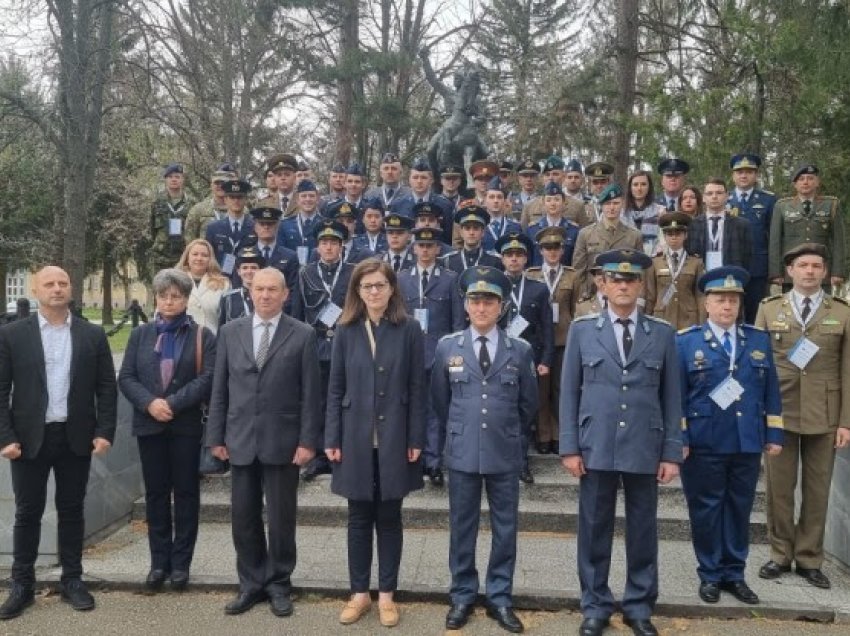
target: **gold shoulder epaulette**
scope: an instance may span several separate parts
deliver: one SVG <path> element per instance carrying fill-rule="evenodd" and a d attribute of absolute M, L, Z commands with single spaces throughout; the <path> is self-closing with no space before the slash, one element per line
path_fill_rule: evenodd
<path fill-rule="evenodd" d="M 765 298 L 760 301 L 763 304 L 779 299 L 783 298 L 782 294 L 777 294 Z"/>

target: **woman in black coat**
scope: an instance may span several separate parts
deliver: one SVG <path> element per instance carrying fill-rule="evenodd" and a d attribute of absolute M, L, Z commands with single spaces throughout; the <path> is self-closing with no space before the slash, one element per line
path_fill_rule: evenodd
<path fill-rule="evenodd" d="M 382 625 L 395 626 L 400 618 L 392 597 L 397 585 L 402 545 L 401 507 L 403 498 L 411 491 L 423 487 L 420 453 L 425 440 L 425 412 L 424 338 L 419 323 L 407 316 L 394 271 L 387 263 L 371 258 L 359 263 L 352 274 L 344 307 L 334 339 L 330 373 L 325 439 L 326 453 L 333 466 L 332 491 L 349 499 L 348 556 L 352 597 L 340 615 L 340 623 L 354 623 L 370 608 L 369 584 L 372 558 L 373 528 L 377 536 L 379 572 L 379 617 Z"/>
<path fill-rule="evenodd" d="M 198 531 L 200 502 L 199 457 L 203 427 L 201 405 L 209 399 L 215 362 L 215 338 L 209 330 L 199 326 L 185 313 L 193 283 L 186 273 L 173 268 L 159 271 L 153 281 L 157 315 L 155 321 L 135 329 L 131 333 L 118 379 L 121 391 L 134 407 L 132 433 L 137 437 L 144 481 L 151 568 L 145 584 L 151 590 L 159 590 L 170 575 L 172 589 L 185 590 Z M 197 349 L 199 328 L 202 351 L 200 358 L 201 372 L 197 373 Z M 174 518 L 172 522 L 171 502 L 174 497 Z"/>

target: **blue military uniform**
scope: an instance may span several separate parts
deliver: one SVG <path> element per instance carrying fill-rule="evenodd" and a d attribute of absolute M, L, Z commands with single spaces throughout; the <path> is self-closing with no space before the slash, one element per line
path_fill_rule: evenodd
<path fill-rule="evenodd" d="M 671 175 L 679 176 L 688 174 L 690 170 L 690 166 L 688 162 L 684 160 L 676 158 L 665 158 L 659 163 L 657 169 L 660 176 Z M 671 212 L 678 211 L 678 203 L 677 198 L 667 198 L 663 192 L 657 197 L 656 202 L 664 207 L 666 211 Z"/>
<path fill-rule="evenodd" d="M 486 593 L 489 606 L 503 608 L 512 606 L 512 588 L 516 557 L 516 537 L 518 517 L 519 483 L 517 478 L 523 464 L 521 438 L 531 425 L 538 406 L 537 386 L 532 352 L 528 344 L 520 339 L 511 338 L 495 326 L 488 335 L 488 343 L 476 342 L 478 337 L 472 328 L 445 337 L 437 344 L 431 380 L 431 398 L 441 425 L 446 431 L 445 460 L 449 473 L 451 597 L 453 605 L 469 607 L 475 602 L 479 588 L 475 557 L 482 483 L 486 485 L 492 534 L 490 557 L 487 572 Z M 493 268 L 477 267 L 466 270 L 458 284 L 468 297 L 480 293 L 505 298 L 509 292 L 509 284 L 505 276 Z M 483 371 L 480 348 L 496 349 Z"/>
<path fill-rule="evenodd" d="M 384 252 L 379 254 L 378 258 L 388 263 L 398 273 L 415 265 L 416 259 L 408 242 L 403 252 L 399 254 L 393 253 L 388 247 Z M 385 231 L 389 233 L 409 232 L 413 226 L 413 221 L 411 217 L 403 216 L 396 213 L 390 213 L 385 220 Z"/>
<path fill-rule="evenodd" d="M 677 338 L 682 388 L 682 443 L 691 450 L 682 467 L 681 478 L 689 509 L 693 543 L 698 563 L 697 572 L 702 583 L 730 584 L 743 581 L 749 542 L 749 522 L 758 479 L 762 452 L 766 444 L 783 444 L 780 391 L 768 333 L 746 324 L 730 328 L 719 340 L 716 331 L 725 332 L 723 328 L 707 323 L 680 331 Z M 743 294 L 748 275 L 745 269 L 730 266 L 715 269 L 701 276 L 699 287 L 705 293 L 722 292 Z M 738 381 L 744 392 L 725 409 L 711 398 L 712 392 L 731 378 Z"/>
<path fill-rule="evenodd" d="M 215 257 L 224 274 L 229 277 L 233 288 L 241 287 L 241 281 L 236 271 L 235 262 L 236 255 L 241 248 L 256 244 L 256 236 L 253 230 L 254 221 L 251 216 L 246 214 L 237 222 L 228 215 L 223 219 L 210 222 L 206 229 L 205 239 L 212 245 Z M 250 190 L 250 183 L 240 180 L 225 181 L 222 186 L 226 193 L 247 195 Z M 238 224 L 238 232 L 234 227 L 234 223 Z M 226 266 L 232 262 L 232 269 Z M 233 255 L 232 261 L 227 256 Z"/>
<path fill-rule="evenodd" d="M 560 261 L 564 265 L 571 266 L 576 242 L 580 228 L 578 224 L 564 218 L 555 226 L 564 228 L 566 233 L 564 239 L 564 251 Z M 539 221 L 529 226 L 526 230 L 526 235 L 535 243 L 535 247 L 531 255 L 529 266 L 541 266 L 543 263 L 543 258 L 539 245 L 536 244 L 536 238 L 537 234 L 548 227 L 552 227 L 545 215 Z"/>
<path fill-rule="evenodd" d="M 224 293 L 219 301 L 219 312 L 218 323 L 219 327 L 232 320 L 254 313 L 254 308 L 250 293 L 247 288 L 241 286 Z M 252 262 L 257 264 L 259 268 L 265 267 L 265 260 L 255 246 L 249 246 L 240 249 L 237 256 L 236 267 L 243 262 Z"/>
<path fill-rule="evenodd" d="M 477 266 L 492 267 L 502 270 L 503 268 L 499 255 L 483 247 L 480 243 L 476 248 L 472 249 L 463 248 L 450 252 L 443 257 L 444 266 L 460 275 L 469 268 Z M 490 221 L 490 215 L 485 209 L 476 204 L 463 205 L 455 214 L 454 222 L 461 226 L 474 223 L 486 228 Z"/>
<path fill-rule="evenodd" d="M 380 232 L 372 241 L 366 232 L 353 238 L 352 245 L 358 250 L 367 250 L 373 254 L 384 253 L 388 248 L 386 236 L 384 232 Z"/>

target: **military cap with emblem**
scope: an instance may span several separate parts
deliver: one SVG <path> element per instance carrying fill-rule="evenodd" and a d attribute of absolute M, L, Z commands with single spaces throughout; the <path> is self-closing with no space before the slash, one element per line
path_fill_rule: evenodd
<path fill-rule="evenodd" d="M 553 181 L 549 181 L 544 187 L 544 195 L 549 196 L 565 196 L 561 185 Z"/>
<path fill-rule="evenodd" d="M 358 163 L 353 163 L 346 168 L 345 173 L 348 175 L 364 177 L 365 175 L 362 166 Z"/>
<path fill-rule="evenodd" d="M 589 268 L 588 267 L 588 272 L 593 276 L 597 275 L 602 273 L 602 268 L 598 261 L 598 254 L 593 260 L 593 262 Z"/>
<path fill-rule="evenodd" d="M 750 279 L 750 274 L 746 269 L 736 266 L 723 266 L 711 270 L 703 274 L 698 281 L 698 288 L 700 292 L 705 294 L 712 293 L 737 293 L 744 294 L 746 285 Z"/>
<path fill-rule="evenodd" d="M 472 163 L 470 166 L 470 173 L 473 179 L 482 178 L 490 178 L 498 174 L 499 166 L 494 161 L 486 160 L 480 160 Z"/>
<path fill-rule="evenodd" d="M 412 230 L 412 232 L 414 239 L 414 243 L 439 243 L 442 239 L 442 230 L 438 228 L 419 227 Z"/>
<path fill-rule="evenodd" d="M 610 177 L 614 172 L 614 166 L 606 162 L 599 161 L 589 164 L 585 169 L 585 175 L 591 178 L 597 178 Z"/>
<path fill-rule="evenodd" d="M 427 201 L 421 201 L 413 205 L 412 212 L 414 218 L 428 216 L 435 217 L 439 216 L 439 210 L 433 206 L 433 204 Z"/>
<path fill-rule="evenodd" d="M 473 200 L 469 200 L 469 202 L 462 202 L 460 209 L 454 214 L 454 222 L 460 225 L 471 223 L 477 223 L 486 227 L 490 222 L 490 214 Z"/>
<path fill-rule="evenodd" d="M 819 170 L 816 165 L 810 163 L 806 163 L 800 165 L 795 171 L 792 176 L 792 182 L 796 182 L 801 176 L 805 174 L 810 175 L 819 175 Z"/>
<path fill-rule="evenodd" d="M 552 155 L 547 158 L 543 166 L 543 172 L 546 173 L 550 172 L 553 170 L 563 170 L 564 166 L 564 160 L 560 157 L 556 155 Z"/>
<path fill-rule="evenodd" d="M 400 159 L 397 153 L 393 152 L 385 152 L 382 156 L 380 164 L 388 164 L 399 163 Z"/>
<path fill-rule="evenodd" d="M 565 174 L 566 173 L 576 172 L 582 174 L 584 173 L 584 169 L 580 161 L 575 158 L 571 158 L 566 164 L 564 170 Z"/>
<path fill-rule="evenodd" d="M 181 163 L 172 163 L 167 165 L 164 169 L 162 174 L 163 178 L 170 176 L 172 174 L 184 174 L 184 169 Z"/>
<path fill-rule="evenodd" d="M 536 233 L 534 239 L 537 244 L 541 246 L 560 246 L 564 244 L 567 236 L 566 228 L 559 226 L 547 226 Z"/>
<path fill-rule="evenodd" d="M 501 180 L 498 176 L 494 176 L 493 178 L 488 181 L 487 187 L 487 191 L 495 190 L 503 192 L 503 185 Z"/>
<path fill-rule="evenodd" d="M 670 231 L 687 230 L 691 222 L 691 218 L 688 214 L 679 212 L 663 213 L 659 218 L 659 226 L 662 231 Z"/>
<path fill-rule="evenodd" d="M 622 188 L 617 183 L 612 183 L 605 187 L 600 194 L 597 201 L 602 204 L 613 199 L 619 198 L 623 196 Z"/>
<path fill-rule="evenodd" d="M 314 229 L 313 233 L 317 240 L 326 239 L 336 239 L 342 242 L 347 242 L 349 235 L 348 228 L 337 220 L 325 219 L 319 222 Z"/>
<path fill-rule="evenodd" d="M 236 257 L 236 263 L 237 267 L 243 263 L 256 263 L 261 268 L 265 267 L 266 263 L 263 257 L 254 245 L 241 247 L 237 252 Z"/>
<path fill-rule="evenodd" d="M 495 244 L 495 249 L 499 254 L 503 254 L 508 251 L 513 250 L 520 250 L 528 254 L 532 253 L 534 246 L 530 238 L 524 232 L 509 232 L 500 237 Z"/>
<path fill-rule="evenodd" d="M 468 268 L 458 277 L 458 286 L 464 296 L 471 297 L 486 295 L 493 295 L 503 300 L 511 294 L 512 285 L 507 276 L 501 271 L 493 267 L 477 266 Z"/>
<path fill-rule="evenodd" d="M 353 218 L 358 218 L 361 210 L 343 199 L 329 202 L 323 213 L 324 216 L 328 218 L 333 219 L 344 217 Z"/>
<path fill-rule="evenodd" d="M 417 157 L 414 161 L 411 166 L 411 170 L 422 172 L 431 172 L 431 167 L 429 162 L 426 158 L 422 157 Z"/>
<path fill-rule="evenodd" d="M 298 170 L 298 160 L 294 155 L 286 153 L 282 153 L 280 154 L 276 154 L 269 158 L 268 163 L 269 169 L 274 172 L 282 170 L 290 170 L 294 172 Z"/>
<path fill-rule="evenodd" d="M 237 179 L 229 180 L 222 183 L 222 188 L 226 196 L 247 196 L 251 189 L 251 184 L 245 180 Z"/>
<path fill-rule="evenodd" d="M 664 158 L 658 165 L 657 169 L 659 174 L 671 176 L 678 176 L 687 174 L 690 170 L 690 165 L 684 160 L 676 158 Z"/>
<path fill-rule="evenodd" d="M 361 201 L 361 206 L 364 211 L 368 209 L 378 210 L 383 213 L 385 211 L 385 207 L 383 201 L 378 197 L 371 197 L 365 198 Z"/>
<path fill-rule="evenodd" d="M 440 177 L 462 177 L 464 173 L 464 168 L 460 166 L 451 164 L 442 166 L 439 170 Z"/>
<path fill-rule="evenodd" d="M 651 267 L 652 259 L 641 251 L 630 249 L 618 249 L 600 253 L 596 258 L 596 263 L 606 275 L 616 280 L 629 280 L 641 277 L 644 271 Z"/>
<path fill-rule="evenodd" d="M 249 212 L 255 221 L 263 221 L 274 222 L 280 220 L 282 212 L 279 208 L 275 207 L 262 206 L 252 208 Z"/>
<path fill-rule="evenodd" d="M 344 165 L 340 163 L 335 163 L 330 170 L 331 173 L 342 174 L 346 173 L 346 169 Z"/>
<path fill-rule="evenodd" d="M 296 193 L 307 192 L 317 192 L 318 190 L 314 182 L 308 179 L 302 179 L 298 184 L 295 189 Z"/>
<path fill-rule="evenodd" d="M 759 155 L 750 153 L 741 153 L 733 156 L 730 160 L 730 167 L 732 171 L 747 169 L 756 170 L 760 168 L 762 161 Z"/>
<path fill-rule="evenodd" d="M 521 175 L 526 174 L 532 174 L 536 175 L 540 173 L 540 168 L 538 163 L 530 159 L 526 159 L 521 162 L 517 168 L 517 174 Z"/>
<path fill-rule="evenodd" d="M 414 222 L 410 217 L 404 216 L 397 213 L 391 213 L 386 216 L 384 222 L 384 228 L 386 232 L 397 232 L 410 231 L 413 227 Z"/>
<path fill-rule="evenodd" d="M 800 244 L 789 250 L 783 256 L 783 261 L 786 266 L 791 265 L 796 258 L 807 255 L 812 255 L 819 256 L 826 262 L 828 259 L 828 253 L 827 248 L 823 244 L 810 242 L 806 242 Z"/>
<path fill-rule="evenodd" d="M 514 170 L 514 165 L 511 161 L 505 160 L 500 163 L 499 168 L 499 173 L 512 173 Z"/>
<path fill-rule="evenodd" d="M 212 181 L 219 182 L 236 179 L 238 178 L 238 171 L 234 165 L 226 162 L 218 165 L 212 175 Z"/>

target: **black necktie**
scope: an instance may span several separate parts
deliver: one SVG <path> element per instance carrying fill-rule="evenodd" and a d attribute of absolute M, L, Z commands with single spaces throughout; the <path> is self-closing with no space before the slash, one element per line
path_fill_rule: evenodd
<path fill-rule="evenodd" d="M 235 221 L 233 224 L 233 232 L 234 234 L 238 234 L 240 229 L 240 225 L 238 221 Z"/>
<path fill-rule="evenodd" d="M 386 192 L 386 196 L 387 200 L 391 200 L 394 194 L 394 192 L 393 188 L 388 188 Z"/>
<path fill-rule="evenodd" d="M 557 273 L 558 273 L 556 269 L 550 269 L 548 274 L 549 278 L 550 285 L 554 285 L 556 281 Z"/>
<path fill-rule="evenodd" d="M 622 340 L 623 350 L 625 358 L 628 359 L 632 346 L 633 342 L 629 327 L 632 321 L 628 318 L 618 318 L 617 322 L 622 325 L 623 329 Z"/>
<path fill-rule="evenodd" d="M 671 255 L 673 265 L 673 269 L 677 271 L 678 270 L 679 258 L 679 253 L 674 251 Z"/>
<path fill-rule="evenodd" d="M 289 197 L 287 196 L 283 196 L 281 200 L 281 208 L 283 212 L 286 212 L 288 205 Z"/>
<path fill-rule="evenodd" d="M 673 198 L 669 198 L 667 204 L 667 211 L 672 212 L 674 212 L 676 207 L 676 200 Z"/>
<path fill-rule="evenodd" d="M 808 296 L 803 299 L 803 308 L 801 312 L 801 318 L 803 323 L 805 324 L 811 312 L 811 300 Z"/>
<path fill-rule="evenodd" d="M 712 225 L 712 236 L 716 238 L 719 230 L 719 226 L 720 218 L 719 216 L 713 216 L 710 218 Z"/>
<path fill-rule="evenodd" d="M 270 258 L 270 247 L 266 245 L 263 249 L 263 255 L 267 265 Z"/>
<path fill-rule="evenodd" d="M 393 268 L 395 272 L 398 272 L 400 268 L 401 264 L 401 256 L 397 254 L 393 256 Z"/>
<path fill-rule="evenodd" d="M 244 299 L 250 313 L 253 313 L 254 309 L 252 299 L 247 289 L 245 289 L 243 293 Z"/>
<path fill-rule="evenodd" d="M 478 357 L 481 370 L 485 375 L 491 366 L 491 361 L 487 345 L 488 340 L 486 336 L 480 336 L 476 339 L 481 343 Z"/>
<path fill-rule="evenodd" d="M 428 272 L 427 268 L 423 268 L 422 273 L 422 287 L 423 293 L 427 286 L 428 282 Z"/>
<path fill-rule="evenodd" d="M 804 214 L 809 215 L 811 212 L 812 208 L 812 204 L 810 200 L 807 200 L 803 202 L 803 208 Z"/>
<path fill-rule="evenodd" d="M 746 193 L 742 193 L 740 197 L 740 202 L 742 205 L 746 205 L 748 198 L 748 194 Z"/>

